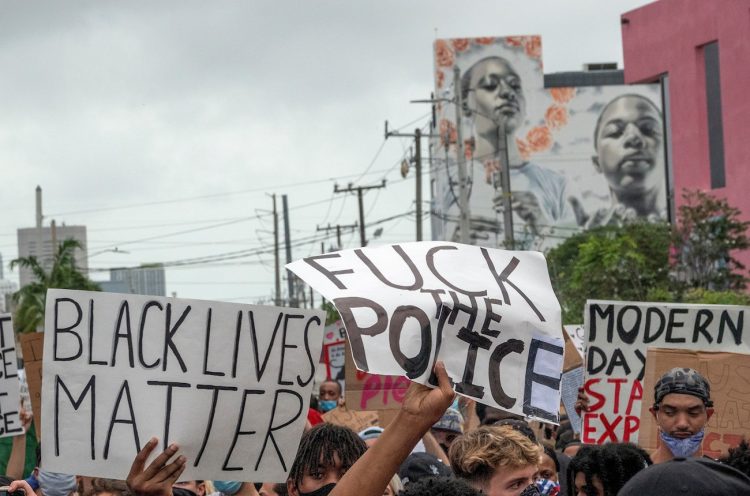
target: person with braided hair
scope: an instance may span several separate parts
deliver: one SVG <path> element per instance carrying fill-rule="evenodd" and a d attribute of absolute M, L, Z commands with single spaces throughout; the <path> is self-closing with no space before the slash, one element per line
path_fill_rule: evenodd
<path fill-rule="evenodd" d="M 349 428 L 329 423 L 323 423 L 317 425 L 303 435 L 298 451 L 290 471 L 287 483 L 287 488 L 289 496 L 305 496 L 331 490 L 344 474 L 368 450 L 365 442 L 353 431 Z"/>
<path fill-rule="evenodd" d="M 632 443 L 612 443 L 601 445 L 584 445 L 570 462 L 568 470 L 568 496 L 615 496 L 625 483 L 637 473 L 652 464 L 650 457 L 643 449 Z"/>

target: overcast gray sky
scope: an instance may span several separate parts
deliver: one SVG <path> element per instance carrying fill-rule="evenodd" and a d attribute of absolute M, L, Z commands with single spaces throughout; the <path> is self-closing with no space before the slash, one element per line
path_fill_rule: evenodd
<path fill-rule="evenodd" d="M 439 38 L 541 34 L 545 73 L 580 69 L 584 62 L 616 61 L 623 66 L 619 15 L 650 2 L 646 0 L 405 1 L 214 1 L 4 1 L 0 2 L 0 167 L 3 191 L 0 200 L 0 247 L 8 278 L 17 280 L 17 273 L 7 273 L 7 262 L 17 256 L 16 228 L 34 226 L 34 191 L 37 183 L 43 187 L 45 222 L 87 225 L 92 268 L 172 261 L 268 247 L 273 243 L 270 193 L 288 194 L 293 239 L 300 243 L 313 238 L 317 225 L 350 224 L 357 220 L 356 197 L 333 193 L 334 183 L 376 184 L 386 177 L 388 188 L 365 194 L 368 223 L 414 210 L 414 175 L 402 180 L 397 167 L 411 144 L 407 139 L 383 139 L 384 121 L 408 131 L 427 125 L 429 107 L 408 101 L 428 97 L 433 86 L 432 41 Z M 167 291 L 183 297 L 249 302 L 271 297 L 273 289 L 272 255 L 263 254 L 167 270 Z M 379 225 L 384 231 L 377 243 L 414 240 L 414 215 L 405 215 Z M 294 259 L 320 251 L 320 240 L 294 248 Z M 344 235 L 344 247 L 359 246 L 357 233 Z M 106 278 L 106 272 L 92 272 L 94 279 Z M 425 179 L 425 201 L 430 197 Z"/>

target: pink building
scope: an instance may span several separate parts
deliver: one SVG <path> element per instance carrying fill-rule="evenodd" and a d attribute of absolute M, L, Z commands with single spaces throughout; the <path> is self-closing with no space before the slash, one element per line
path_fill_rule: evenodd
<path fill-rule="evenodd" d="M 682 189 L 701 189 L 726 198 L 734 206 L 742 210 L 744 219 L 750 219 L 750 95 L 750 0 L 661 0 L 621 15 L 625 83 L 664 82 L 664 110 L 667 128 L 671 130 L 671 146 L 667 153 L 671 191 L 671 207 L 680 206 Z M 738 258 L 750 268 L 750 253 L 744 252 Z"/>

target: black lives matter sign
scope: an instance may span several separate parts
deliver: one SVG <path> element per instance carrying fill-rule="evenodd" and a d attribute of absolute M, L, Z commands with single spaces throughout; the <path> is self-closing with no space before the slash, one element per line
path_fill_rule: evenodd
<path fill-rule="evenodd" d="M 135 455 L 151 437 L 158 437 L 162 448 L 176 441 L 188 460 L 183 479 L 198 479 L 283 481 L 287 476 L 304 426 L 316 364 L 321 351 L 324 313 L 319 311 L 234 304 L 193 300 L 51 289 L 47 294 L 42 391 L 42 464 L 47 471 L 125 479 Z"/>
<path fill-rule="evenodd" d="M 558 418 L 560 380 L 563 350 L 560 307 L 552 290 L 544 258 L 540 253 L 504 251 L 446 242 L 420 242 L 343 251 L 305 258 L 286 266 L 333 303 L 342 317 L 357 368 L 373 374 L 403 375 L 422 384 L 436 385 L 432 370 L 436 360 L 444 361 L 455 391 L 480 402 L 519 414 L 554 421 Z"/>

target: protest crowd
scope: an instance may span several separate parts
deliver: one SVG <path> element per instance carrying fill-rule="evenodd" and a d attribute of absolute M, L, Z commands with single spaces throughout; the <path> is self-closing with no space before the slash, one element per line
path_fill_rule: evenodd
<path fill-rule="evenodd" d="M 157 449 L 157 439 L 151 439 L 133 461 L 127 481 L 46 472 L 38 466 L 31 474 L 22 474 L 25 451 L 24 436 L 15 436 L 4 482 L 9 492 L 54 496 L 294 496 L 356 495 L 360 496 L 505 495 L 629 496 L 693 494 L 700 495 L 731 495 L 750 494 L 750 446 L 744 441 L 718 461 L 702 455 L 701 446 L 704 426 L 714 412 L 708 381 L 695 370 L 679 368 L 662 375 L 654 389 L 652 411 L 662 443 L 651 455 L 633 443 L 580 444 L 564 415 L 559 426 L 528 421 L 514 415 L 455 396 L 441 362 L 435 367 L 440 386 L 433 389 L 412 383 L 400 410 L 385 429 L 373 425 L 357 433 L 350 428 L 325 421 L 322 414 L 335 409 L 346 409 L 339 383 L 329 380 L 320 384 L 319 410 L 309 409 L 305 430 L 286 483 L 231 481 L 185 480 L 180 477 L 188 461 L 174 443 L 147 464 L 147 457 Z M 580 413 L 587 410 L 589 401 L 582 389 L 576 408 Z M 28 428 L 32 415 L 23 412 L 22 420 Z"/>

